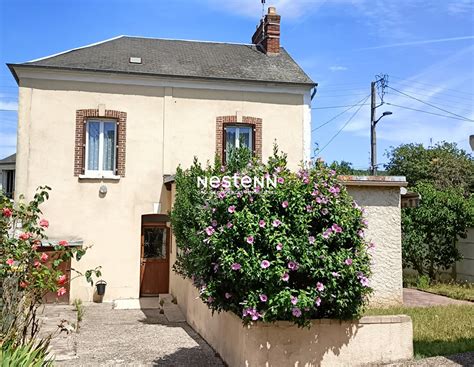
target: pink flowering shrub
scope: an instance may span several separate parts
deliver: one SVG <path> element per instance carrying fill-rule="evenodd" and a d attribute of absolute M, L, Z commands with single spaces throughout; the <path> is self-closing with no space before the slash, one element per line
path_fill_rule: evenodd
<path fill-rule="evenodd" d="M 245 152 L 238 152 L 224 168 L 219 164 L 203 168 L 196 160 L 189 170 L 178 169 L 176 177 L 176 200 L 171 215 L 173 228 L 179 252 L 173 269 L 182 276 L 190 279 L 199 290 L 201 299 L 214 311 L 230 311 L 242 318 L 244 323 L 260 320 L 267 322 L 279 320 L 290 320 L 299 325 L 309 325 L 310 320 L 316 318 L 351 318 L 359 314 L 370 292 L 370 260 L 364 234 L 365 224 L 362 211 L 338 182 L 335 172 L 319 162 L 313 167 L 293 173 L 286 166 L 286 156 L 277 154 L 277 149 L 266 165 L 249 159 Z M 234 176 L 269 177 L 275 175 L 276 187 L 226 187 L 222 182 L 218 187 L 198 188 L 197 177 Z"/>
<path fill-rule="evenodd" d="M 8 347 L 13 348 L 33 342 L 37 342 L 39 331 L 41 326 L 37 316 L 37 309 L 43 304 L 45 295 L 50 292 L 56 293 L 58 297 L 66 294 L 66 285 L 72 280 L 60 271 L 60 264 L 72 258 L 79 261 L 86 252 L 87 248 L 70 246 L 64 239 L 54 246 L 55 253 L 49 255 L 38 250 L 47 241 L 46 232 L 50 224 L 48 220 L 42 217 L 40 206 L 49 196 L 49 187 L 40 187 L 31 202 L 25 203 L 21 197 L 19 202 L 14 203 L 0 192 L 0 282 L 1 295 L 0 302 L 0 348 Z M 100 276 L 100 267 L 86 271 L 83 275 L 72 268 L 71 277 L 84 276 L 92 285 L 92 275 Z M 40 344 L 46 349 L 49 341 L 49 335 Z"/>

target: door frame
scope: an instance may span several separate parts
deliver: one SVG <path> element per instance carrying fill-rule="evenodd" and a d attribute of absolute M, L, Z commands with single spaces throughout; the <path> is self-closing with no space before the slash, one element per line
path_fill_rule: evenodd
<path fill-rule="evenodd" d="M 142 287 L 143 277 L 144 273 L 142 268 L 144 260 L 143 254 L 144 248 L 144 228 L 162 228 L 166 229 L 167 234 L 166 243 L 166 261 L 161 262 L 167 263 L 168 281 L 167 288 L 169 293 L 170 269 L 170 257 L 171 235 L 171 229 L 169 224 L 169 216 L 164 214 L 147 214 L 142 216 L 140 234 L 140 259 L 139 282 L 139 297 L 149 297 L 158 296 L 158 294 L 142 294 Z"/>

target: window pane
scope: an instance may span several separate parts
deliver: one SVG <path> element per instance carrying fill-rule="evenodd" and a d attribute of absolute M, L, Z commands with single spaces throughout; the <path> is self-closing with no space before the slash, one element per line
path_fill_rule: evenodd
<path fill-rule="evenodd" d="M 236 147 L 236 128 L 234 127 L 227 127 L 226 130 L 226 148 L 225 146 L 226 152 L 226 160 L 229 160 L 230 156 L 232 152 Z"/>
<path fill-rule="evenodd" d="M 157 258 L 166 259 L 167 256 L 166 235 L 167 237 L 166 228 L 148 227 L 143 228 L 144 234 L 144 258 Z"/>
<path fill-rule="evenodd" d="M 114 171 L 114 161 L 116 149 L 115 148 L 115 123 L 111 122 L 104 122 L 104 128 L 103 161 L 103 171 Z"/>
<path fill-rule="evenodd" d="M 87 169 L 89 170 L 99 170 L 99 146 L 100 126 L 100 122 L 88 122 L 88 146 Z"/>
<path fill-rule="evenodd" d="M 239 147 L 241 148 L 245 147 L 251 149 L 249 150 L 253 150 L 252 143 L 252 129 L 249 127 L 240 127 L 239 130 Z"/>

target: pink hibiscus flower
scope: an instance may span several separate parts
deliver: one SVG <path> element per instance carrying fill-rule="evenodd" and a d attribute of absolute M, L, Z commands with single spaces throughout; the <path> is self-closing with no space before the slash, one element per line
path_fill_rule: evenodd
<path fill-rule="evenodd" d="M 284 200 L 286 201 L 283 201 L 281 205 L 283 208 L 287 208 L 289 204 L 288 201 Z"/>
<path fill-rule="evenodd" d="M 234 263 L 231 265 L 231 269 L 235 271 L 237 271 L 241 269 L 241 265 L 238 263 Z"/>
<path fill-rule="evenodd" d="M 316 286 L 317 290 L 321 292 L 322 291 L 326 288 L 324 286 L 323 283 L 319 282 L 317 282 Z"/>
<path fill-rule="evenodd" d="M 14 263 L 14 259 L 10 258 L 6 260 L 6 264 L 10 266 L 12 266 Z"/>
<path fill-rule="evenodd" d="M 268 298 L 267 295 L 263 294 L 260 294 L 259 297 L 262 303 L 263 302 L 267 302 Z"/>
<path fill-rule="evenodd" d="M 246 238 L 246 242 L 249 244 L 253 244 L 254 242 L 254 238 L 253 236 L 249 236 Z"/>
<path fill-rule="evenodd" d="M 262 269 L 266 269 L 270 266 L 270 262 L 267 260 L 263 260 L 261 263 L 261 267 Z"/>
<path fill-rule="evenodd" d="M 40 256 L 40 260 L 43 262 L 46 262 L 47 261 L 49 257 L 46 253 L 42 253 L 41 258 Z"/>

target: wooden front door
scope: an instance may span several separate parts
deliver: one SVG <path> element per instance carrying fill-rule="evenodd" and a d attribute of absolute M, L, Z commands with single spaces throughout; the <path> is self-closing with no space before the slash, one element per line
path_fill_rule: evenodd
<path fill-rule="evenodd" d="M 142 224 L 141 243 L 140 285 L 140 296 L 156 296 L 159 294 L 168 293 L 169 289 L 169 258 L 170 236 L 170 230 L 165 223 L 148 222 L 144 221 Z"/>

